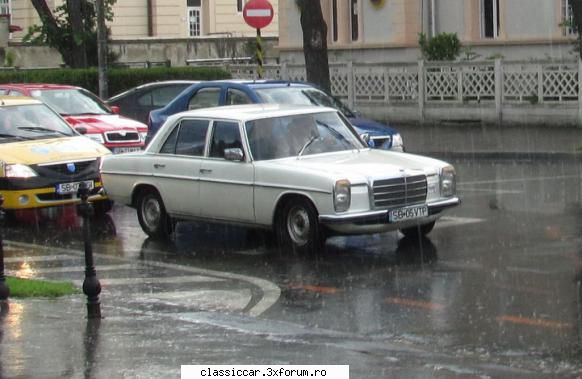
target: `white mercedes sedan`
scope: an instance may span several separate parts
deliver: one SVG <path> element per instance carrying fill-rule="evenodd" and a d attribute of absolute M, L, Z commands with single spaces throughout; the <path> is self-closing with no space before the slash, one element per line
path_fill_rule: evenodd
<path fill-rule="evenodd" d="M 101 168 L 102 180 L 108 196 L 116 201 L 136 208 L 139 222 L 145 233 L 154 238 L 169 238 L 176 220 L 200 220 L 252 226 L 273 231 L 281 246 L 300 252 L 316 252 L 328 236 L 338 234 L 360 234 L 399 230 L 405 235 L 423 235 L 430 232 L 443 211 L 460 203 L 456 193 L 456 176 L 454 168 L 445 162 L 422 156 L 369 148 L 341 113 L 331 108 L 256 104 L 202 109 L 175 114 L 167 120 L 145 151 L 104 157 Z"/>

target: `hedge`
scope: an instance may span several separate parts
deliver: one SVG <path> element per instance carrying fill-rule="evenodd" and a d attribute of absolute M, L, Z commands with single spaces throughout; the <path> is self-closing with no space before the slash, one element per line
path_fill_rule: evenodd
<path fill-rule="evenodd" d="M 206 80 L 227 79 L 231 78 L 230 72 L 218 67 L 154 67 L 152 68 L 115 68 L 108 70 L 108 91 L 111 96 L 136 86 L 150 82 L 165 80 Z M 64 69 L 19 70 L 9 71 L 0 71 L 0 83 L 44 83 L 76 85 L 87 89 L 98 95 L 98 72 L 96 68 L 86 69 Z"/>

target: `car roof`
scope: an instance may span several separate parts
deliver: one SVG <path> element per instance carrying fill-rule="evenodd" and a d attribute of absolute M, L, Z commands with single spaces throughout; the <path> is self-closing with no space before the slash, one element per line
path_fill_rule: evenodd
<path fill-rule="evenodd" d="M 234 84 L 243 86 L 247 86 L 252 88 L 269 87 L 305 87 L 316 88 L 314 85 L 306 82 L 291 81 L 287 80 L 267 79 L 223 79 L 219 80 L 201 81 L 196 85 L 202 86 L 206 85 L 219 84 Z"/>
<path fill-rule="evenodd" d="M 128 89 L 109 98 L 108 101 L 113 101 L 138 91 L 142 89 L 152 87 L 169 85 L 176 84 L 182 84 L 191 85 L 200 83 L 202 81 L 196 80 L 167 80 L 161 81 L 150 82 L 133 87 Z"/>
<path fill-rule="evenodd" d="M 38 100 L 34 98 L 23 96 L 0 96 L 0 106 L 9 106 L 22 105 L 39 104 L 43 104 L 42 101 Z"/>
<path fill-rule="evenodd" d="M 308 114 L 328 112 L 338 113 L 336 109 L 325 107 L 308 105 L 304 106 L 277 104 L 246 104 L 244 105 L 237 105 L 206 108 L 181 112 L 170 117 L 174 118 L 193 117 L 198 117 L 218 119 L 230 119 L 245 122 L 251 120 L 274 117 L 279 117 L 304 114 Z"/>
<path fill-rule="evenodd" d="M 0 84 L 0 87 L 6 87 L 19 88 L 29 90 L 57 89 L 79 89 L 80 87 L 70 85 L 60 84 L 38 83 L 7 83 L 3 84 Z"/>

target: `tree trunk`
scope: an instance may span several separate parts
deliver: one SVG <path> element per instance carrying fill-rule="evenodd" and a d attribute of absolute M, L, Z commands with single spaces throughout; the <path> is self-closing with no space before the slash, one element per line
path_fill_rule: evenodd
<path fill-rule="evenodd" d="M 83 35 L 85 32 L 81 5 L 81 1 L 77 0 L 67 0 L 67 5 L 72 31 L 72 40 L 74 45 L 71 51 L 71 68 L 87 68 L 87 57 L 85 39 Z"/>
<path fill-rule="evenodd" d="M 319 86 L 323 90 L 331 95 L 331 87 L 327 48 L 327 26 L 323 17 L 320 0 L 295 0 L 301 11 L 300 21 L 303 34 L 303 45 L 307 77 L 307 81 L 311 82 Z"/>
<path fill-rule="evenodd" d="M 48 39 L 54 38 L 55 42 L 62 33 L 52 13 L 45 0 L 31 0 L 31 1 L 41 20 L 41 21 L 47 30 Z M 66 65 L 71 66 L 72 64 L 71 55 L 72 47 L 65 47 L 57 43 L 51 44 L 49 40 L 49 45 L 58 46 L 62 46 L 58 48 L 58 50 L 62 57 Z"/>

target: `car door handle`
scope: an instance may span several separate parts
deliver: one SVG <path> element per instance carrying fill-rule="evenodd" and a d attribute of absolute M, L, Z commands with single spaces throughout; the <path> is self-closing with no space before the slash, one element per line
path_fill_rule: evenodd
<path fill-rule="evenodd" d="M 152 166 L 156 169 L 165 168 L 165 164 L 157 164 L 157 163 Z"/>
<path fill-rule="evenodd" d="M 206 173 L 210 173 L 213 171 L 210 169 L 201 169 L 198 171 L 202 174 Z"/>

